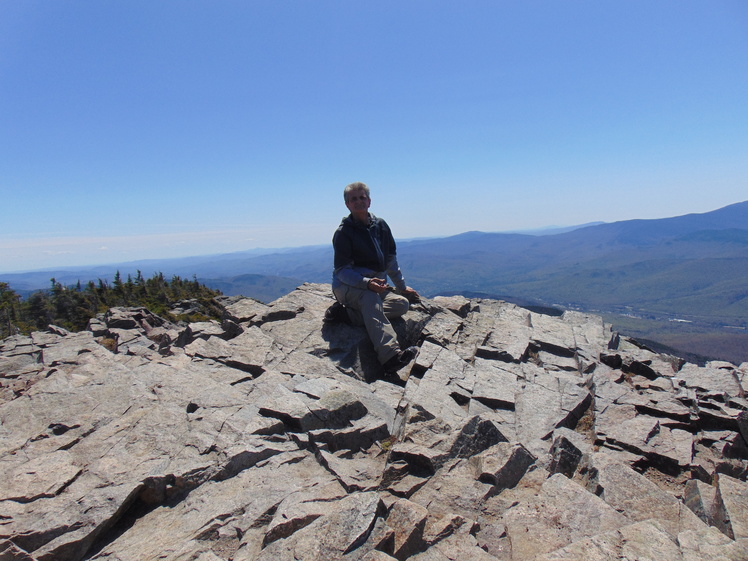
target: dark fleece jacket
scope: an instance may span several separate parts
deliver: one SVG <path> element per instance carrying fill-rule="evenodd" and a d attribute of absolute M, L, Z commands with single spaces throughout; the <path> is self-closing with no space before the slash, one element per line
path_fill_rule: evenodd
<path fill-rule="evenodd" d="M 369 278 L 388 274 L 398 289 L 405 289 L 405 283 L 396 260 L 396 244 L 389 227 L 386 222 L 370 213 L 368 225 L 357 221 L 351 216 L 344 218 L 333 236 L 334 260 L 333 286 L 340 283 L 365 288 Z"/>

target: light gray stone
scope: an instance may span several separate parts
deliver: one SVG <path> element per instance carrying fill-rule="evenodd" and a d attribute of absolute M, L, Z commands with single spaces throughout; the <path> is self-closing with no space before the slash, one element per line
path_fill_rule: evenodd
<path fill-rule="evenodd" d="M 276 561 L 280 559 L 302 559 L 310 561 L 325 561 L 333 559 L 341 559 L 346 554 L 361 546 L 366 540 L 381 509 L 381 501 L 376 492 L 364 492 L 344 497 L 335 503 L 331 513 L 320 517 L 287 538 L 275 541 L 262 550 L 256 561 Z"/>
<path fill-rule="evenodd" d="M 748 445 L 745 441 L 745 368 L 717 362 L 701 368 L 655 352 L 613 332 L 599 317 L 572 312 L 556 317 L 533 313 L 511 304 L 485 299 L 424 300 L 393 324 L 403 343 L 420 345 L 421 353 L 398 382 L 385 378 L 363 327 L 322 322 L 332 297 L 329 285 L 306 284 L 268 306 L 245 298 L 221 298 L 225 320 L 177 328 L 141 308 L 112 310 L 80 334 L 57 328 L 0 341 L 0 538 L 0 552 L 11 559 L 50 561 L 171 559 L 175 561 L 361 559 L 465 560 L 574 559 L 745 560 L 746 531 L 743 527 Z M 117 339 L 117 347 L 93 335 Z"/>
<path fill-rule="evenodd" d="M 548 469 L 553 473 L 560 473 L 571 479 L 577 471 L 584 457 L 590 455 L 593 450 L 592 444 L 586 441 L 583 436 L 566 428 L 555 429 L 553 436 L 553 444 L 551 450 L 552 461 Z"/>
<path fill-rule="evenodd" d="M 334 454 L 321 450 L 318 453 L 321 462 L 338 480 L 348 493 L 360 491 L 372 491 L 379 488 L 387 457 L 361 453 L 354 455 L 343 453 Z"/>
<path fill-rule="evenodd" d="M 472 393 L 472 399 L 476 400 L 493 409 L 515 410 L 517 395 L 521 388 L 521 383 L 516 373 L 511 371 L 509 364 L 502 367 L 503 363 L 477 358 L 475 362 L 475 381 Z"/>
<path fill-rule="evenodd" d="M 703 529 L 704 523 L 679 500 L 627 466 L 611 461 L 603 455 L 595 454 L 592 458 L 592 464 L 596 473 L 595 483 L 600 491 L 600 497 L 609 505 L 625 515 L 632 523 L 656 518 L 674 539 L 681 531 Z"/>
<path fill-rule="evenodd" d="M 475 518 L 485 502 L 495 490 L 493 485 L 479 481 L 474 467 L 468 460 L 460 459 L 449 460 L 435 475 L 427 479 L 408 499 L 428 509 L 430 516 L 441 517 L 452 514 L 456 514 L 465 518 Z"/>
<path fill-rule="evenodd" d="M 711 366 L 703 367 L 688 363 L 684 365 L 674 377 L 674 382 L 678 385 L 683 385 L 690 388 L 694 388 L 698 393 L 712 393 L 718 395 L 739 395 L 741 387 L 732 369 L 728 369 Z"/>
<path fill-rule="evenodd" d="M 424 531 L 429 513 L 427 509 L 406 499 L 398 499 L 390 508 L 386 519 L 389 526 L 394 529 L 394 557 L 398 559 L 406 559 L 424 550 L 427 546 L 423 538 Z"/>
<path fill-rule="evenodd" d="M 480 481 L 494 485 L 498 491 L 508 488 L 515 487 L 524 476 L 527 471 L 534 463 L 536 458 L 520 444 L 516 443 L 501 442 L 489 448 L 485 451 L 471 458 L 477 474 Z"/>
<path fill-rule="evenodd" d="M 539 441 L 547 441 L 557 427 L 574 426 L 592 402 L 592 395 L 588 389 L 581 384 L 581 380 L 570 379 L 564 376 L 539 372 L 534 369 L 525 369 L 525 376 L 532 373 L 532 378 L 526 380 L 517 396 L 516 407 L 517 438 L 535 454 L 548 453 L 551 444 L 539 444 Z"/>
<path fill-rule="evenodd" d="M 738 480 L 727 475 L 721 474 L 718 481 L 718 500 L 721 504 L 723 511 L 721 518 L 724 522 L 724 528 L 728 536 L 733 538 L 743 545 L 748 546 L 748 483 Z"/>
<path fill-rule="evenodd" d="M 251 298 L 242 297 L 231 301 L 224 305 L 225 317 L 229 318 L 238 323 L 253 323 L 268 311 L 268 305 Z"/>
<path fill-rule="evenodd" d="M 748 559 L 748 548 L 745 544 L 734 541 L 723 534 L 715 527 L 711 526 L 698 531 L 689 530 L 679 534 L 678 540 L 681 550 L 683 561 L 740 561 Z"/>
<path fill-rule="evenodd" d="M 588 492 L 577 483 L 558 473 L 544 482 L 538 494 L 511 508 L 501 517 L 512 545 L 512 559 L 530 559 L 566 546 L 584 538 L 621 528 L 629 523 L 628 519 L 595 495 Z"/>

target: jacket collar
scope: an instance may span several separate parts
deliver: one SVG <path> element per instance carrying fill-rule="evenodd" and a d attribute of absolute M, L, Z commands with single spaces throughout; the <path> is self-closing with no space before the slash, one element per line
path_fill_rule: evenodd
<path fill-rule="evenodd" d="M 368 223 L 364 224 L 358 221 L 351 215 L 347 216 L 343 221 L 343 223 L 346 223 L 354 227 L 359 228 L 367 229 L 372 226 L 375 222 L 376 218 L 370 211 L 368 214 Z"/>

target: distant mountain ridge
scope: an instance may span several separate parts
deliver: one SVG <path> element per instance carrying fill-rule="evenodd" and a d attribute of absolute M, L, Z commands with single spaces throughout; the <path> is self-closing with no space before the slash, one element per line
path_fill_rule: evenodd
<path fill-rule="evenodd" d="M 515 233 L 466 232 L 455 236 L 398 242 L 399 258 L 407 279 L 425 293 L 434 294 L 449 291 L 517 292 L 518 297 L 531 297 L 549 301 L 558 300 L 557 291 L 547 285 L 563 276 L 575 276 L 584 271 L 618 268 L 636 263 L 660 261 L 662 267 L 695 259 L 735 259 L 735 265 L 740 270 L 748 248 L 748 200 L 709 212 L 662 219 L 639 219 L 593 225 L 544 236 Z M 245 275 L 264 275 L 289 278 L 294 281 L 328 282 L 331 274 L 332 248 L 326 245 L 276 250 L 254 251 L 166 260 L 146 260 L 116 265 L 0 275 L 0 279 L 10 284 L 19 292 L 47 288 L 52 277 L 63 283 L 111 278 L 118 269 L 124 277 L 140 270 L 144 275 L 159 272 L 221 283 L 224 290 L 233 293 L 228 279 Z M 542 293 L 526 284 L 539 282 L 551 293 Z M 568 290 L 563 290 L 564 300 L 569 300 Z"/>
<path fill-rule="evenodd" d="M 748 217 L 748 200 L 709 212 L 659 219 L 639 219 L 592 225 L 550 235 L 473 232 L 442 238 L 398 241 L 398 258 L 408 282 L 425 295 L 481 293 L 519 302 L 662 320 L 675 320 L 698 323 L 716 328 L 728 326 L 744 339 L 745 356 L 748 361 Z M 52 276 L 64 284 L 111 276 L 118 268 L 124 277 L 139 270 L 145 275 L 160 271 L 167 275 L 196 276 L 198 280 L 229 295 L 240 294 L 266 300 L 285 292 L 300 282 L 330 283 L 333 254 L 329 245 L 260 252 L 248 252 L 160 261 L 149 261 L 71 271 L 49 271 L 0 276 L 19 292 L 47 287 Z"/>
<path fill-rule="evenodd" d="M 576 267 L 581 263 L 596 263 L 602 257 L 606 264 L 623 264 L 651 257 L 653 248 L 661 247 L 654 255 L 660 258 L 666 255 L 677 259 L 703 257 L 741 258 L 748 239 L 748 200 L 709 212 L 662 219 L 638 219 L 609 223 L 601 223 L 546 235 L 471 231 L 449 237 L 398 241 L 400 261 L 408 279 L 415 283 L 415 279 L 427 285 L 426 291 L 441 291 L 453 288 L 454 279 L 433 278 L 433 259 L 469 266 L 471 275 L 484 276 L 482 269 L 486 267 L 503 282 L 523 280 L 531 271 L 548 272 L 565 264 Z M 146 260 L 105 266 L 69 268 L 0 275 L 0 279 L 20 291 L 46 288 L 52 275 L 62 283 L 110 277 L 118 270 L 125 276 L 140 271 L 145 275 L 155 272 L 207 279 L 223 279 L 246 274 L 275 276 L 314 282 L 327 282 L 331 274 L 332 247 L 326 245 L 270 250 L 255 250 L 225 254 L 161 260 Z M 511 278 L 523 271 L 521 278 Z M 482 284 L 486 282 L 481 280 L 470 284 Z"/>
<path fill-rule="evenodd" d="M 748 317 L 748 293 L 745 280 L 748 271 L 748 201 L 708 213 L 657 220 L 633 220 L 589 227 L 562 234 L 538 238 L 528 236 L 488 234 L 472 236 L 467 244 L 458 237 L 448 238 L 440 245 L 421 246 L 411 253 L 404 247 L 403 267 L 413 281 L 426 286 L 426 291 L 469 290 L 512 295 L 567 306 L 610 308 L 646 307 L 659 313 L 716 318 L 723 317 L 744 325 Z M 431 279 L 429 262 L 438 263 L 439 279 Z"/>

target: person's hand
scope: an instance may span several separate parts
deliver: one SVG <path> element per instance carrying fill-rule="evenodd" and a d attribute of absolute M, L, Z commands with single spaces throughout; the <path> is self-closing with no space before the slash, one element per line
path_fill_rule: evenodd
<path fill-rule="evenodd" d="M 406 287 L 402 292 L 402 295 L 406 297 L 410 303 L 415 303 L 420 302 L 420 296 L 416 290 L 410 287 Z"/>
<path fill-rule="evenodd" d="M 385 292 L 388 288 L 386 282 L 382 279 L 376 278 L 372 278 L 368 283 L 367 288 L 378 294 Z"/>

